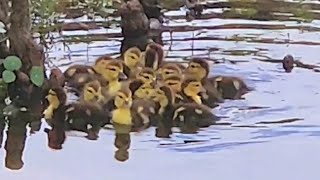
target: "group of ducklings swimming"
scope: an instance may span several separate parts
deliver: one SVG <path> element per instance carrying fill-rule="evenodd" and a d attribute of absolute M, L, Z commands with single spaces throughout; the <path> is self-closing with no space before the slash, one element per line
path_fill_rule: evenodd
<path fill-rule="evenodd" d="M 243 94 L 247 93 L 250 89 L 240 78 L 228 76 L 218 76 L 208 77 L 209 71 L 209 64 L 206 60 L 199 58 L 194 58 L 190 60 L 186 67 L 180 63 L 165 62 L 163 48 L 160 44 L 154 43 L 150 43 L 144 52 L 136 47 L 129 48 L 120 58 L 114 58 L 107 56 L 99 57 L 92 66 L 86 65 L 75 65 L 71 66 L 63 73 L 65 78 L 66 85 L 62 84 L 53 86 L 48 92 L 47 99 L 48 105 L 44 113 L 44 117 L 50 125 L 60 122 L 68 129 L 73 129 L 88 132 L 88 139 L 97 139 L 99 130 L 107 124 L 130 126 L 132 131 L 140 131 L 152 126 L 156 126 L 156 136 L 161 137 L 170 137 L 172 127 L 179 127 L 182 133 L 194 133 L 200 128 L 207 127 L 214 124 L 219 118 L 212 113 L 211 109 L 224 102 L 224 99 L 239 99 Z M 78 102 L 67 103 L 67 89 L 75 93 L 79 98 Z"/>

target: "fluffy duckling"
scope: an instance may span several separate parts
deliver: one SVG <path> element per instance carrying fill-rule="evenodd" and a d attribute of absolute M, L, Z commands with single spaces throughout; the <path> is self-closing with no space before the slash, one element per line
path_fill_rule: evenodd
<path fill-rule="evenodd" d="M 141 58 L 142 54 L 141 50 L 137 47 L 132 47 L 125 51 L 125 52 L 123 55 L 124 69 L 124 73 L 125 73 L 127 77 L 135 77 L 136 73 L 140 70 L 140 68 L 144 66 L 144 63 L 142 59 Z"/>
<path fill-rule="evenodd" d="M 121 80 L 126 79 L 127 77 L 123 72 L 123 65 L 121 61 L 117 60 L 110 60 L 106 63 L 102 65 L 104 65 L 104 67 L 103 71 L 100 72 L 102 76 L 108 83 L 108 92 L 110 96 L 114 96 L 121 88 L 122 84 Z M 99 63 L 99 62 L 95 65 L 97 66 L 103 62 Z"/>
<path fill-rule="evenodd" d="M 147 45 L 146 50 L 143 54 L 142 56 L 144 57 L 144 66 L 147 67 L 151 68 L 155 70 L 156 70 L 160 67 L 164 60 L 164 52 L 163 48 L 160 44 L 153 42 L 152 42 Z"/>
<path fill-rule="evenodd" d="M 207 91 L 207 92 L 203 94 L 204 100 L 208 106 L 212 108 L 216 107 L 217 103 L 221 103 L 225 101 L 223 99 L 221 94 L 220 94 L 212 83 L 212 78 L 208 78 L 209 70 L 210 72 L 209 65 L 204 59 L 199 58 L 195 58 L 191 60 L 190 59 L 188 66 L 185 71 L 185 74 L 196 78 L 199 80 L 201 80 L 204 87 Z"/>
<path fill-rule="evenodd" d="M 100 57 L 96 59 L 94 66 L 84 65 L 74 65 L 69 67 L 64 73 L 65 78 L 67 83 L 67 86 L 72 88 L 71 90 L 77 94 L 75 95 L 80 95 L 85 84 L 95 79 L 99 79 L 104 84 L 102 81 L 103 80 L 103 76 L 102 76 L 105 72 L 106 67 L 109 61 L 114 59 L 110 57 L 105 55 Z"/>
<path fill-rule="evenodd" d="M 173 75 L 174 76 L 181 76 L 183 75 L 183 71 L 182 67 L 179 66 L 178 63 L 164 63 L 157 71 L 157 79 L 162 80 L 164 80 Z"/>
<path fill-rule="evenodd" d="M 51 120 L 56 119 L 64 119 L 63 117 L 66 103 L 67 99 L 67 96 L 65 90 L 61 87 L 57 87 L 55 88 L 49 89 L 48 94 L 46 97 L 46 98 L 48 102 L 48 106 L 44 112 L 44 117 L 47 121 L 49 125 L 51 124 Z"/>
<path fill-rule="evenodd" d="M 156 101 L 156 115 L 152 120 L 152 124 L 157 126 L 156 132 L 156 136 L 159 137 L 169 138 L 172 133 L 171 129 L 172 127 L 172 121 L 171 117 L 172 117 L 174 98 L 174 95 L 170 87 L 167 86 L 162 84 L 158 84 L 156 88 L 152 91 L 150 96 L 155 103 Z"/>
<path fill-rule="evenodd" d="M 156 103 L 150 99 L 150 96 L 154 87 L 150 84 L 144 82 L 140 80 L 135 80 L 130 83 L 129 87 L 131 90 L 134 96 L 132 107 L 133 117 L 134 117 L 135 125 L 138 127 L 147 128 L 150 124 L 151 126 L 151 120 L 149 119 L 155 115 Z"/>
<path fill-rule="evenodd" d="M 127 126 L 133 125 L 133 121 L 131 109 L 133 99 L 132 98 L 132 93 L 130 89 L 126 87 L 124 87 L 118 91 L 114 99 L 114 102 L 115 108 L 112 112 L 112 122 L 115 123 L 123 125 L 129 125 Z"/>
<path fill-rule="evenodd" d="M 242 96 L 252 90 L 250 88 L 245 84 L 243 80 L 237 77 L 231 76 L 215 76 L 210 79 L 213 83 L 216 89 L 221 93 L 223 98 L 226 99 L 241 99 Z"/>
<path fill-rule="evenodd" d="M 80 102 L 78 102 L 67 105 L 66 111 L 66 118 L 67 124 L 68 129 L 73 130 L 77 130 L 89 133 L 88 134 L 87 138 L 93 140 L 97 139 L 99 131 L 102 125 L 107 123 L 110 121 L 109 116 L 109 112 L 104 111 L 104 110 L 99 102 L 104 97 L 101 93 L 101 86 L 98 81 L 92 81 L 85 85 L 83 92 L 81 96 Z"/>
<path fill-rule="evenodd" d="M 137 73 L 135 78 L 142 81 L 143 83 L 151 85 L 151 84 L 155 83 L 156 79 L 156 74 L 154 70 L 150 68 L 146 67 L 141 70 L 141 71 Z"/>
<path fill-rule="evenodd" d="M 194 102 L 198 104 L 202 104 L 203 103 L 202 100 L 203 99 L 202 94 L 207 92 L 206 91 L 206 90 L 202 85 L 201 81 L 200 81 L 196 78 L 189 76 L 191 77 L 185 77 L 181 85 L 181 90 L 178 94 L 180 98 L 178 99 L 176 99 L 176 103 L 183 102 L 181 103 Z"/>
<path fill-rule="evenodd" d="M 197 132 L 199 128 L 207 127 L 214 124 L 219 118 L 212 113 L 210 108 L 204 105 L 200 105 L 195 103 L 183 103 L 185 104 L 181 104 L 175 105 L 172 119 L 176 126 L 180 127 L 182 133 L 195 133 Z"/>

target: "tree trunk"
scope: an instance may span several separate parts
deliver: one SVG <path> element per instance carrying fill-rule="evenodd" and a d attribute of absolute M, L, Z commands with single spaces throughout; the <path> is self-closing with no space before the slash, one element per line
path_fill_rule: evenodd
<path fill-rule="evenodd" d="M 32 66 L 39 66 L 44 67 L 44 55 L 43 48 L 36 44 L 33 40 L 31 32 L 31 22 L 29 6 L 29 0 L 12 0 L 12 13 L 10 18 L 11 24 L 10 31 L 9 29 L 10 50 L 11 53 L 17 56 L 21 59 L 23 63 L 22 72 L 28 74 Z"/>

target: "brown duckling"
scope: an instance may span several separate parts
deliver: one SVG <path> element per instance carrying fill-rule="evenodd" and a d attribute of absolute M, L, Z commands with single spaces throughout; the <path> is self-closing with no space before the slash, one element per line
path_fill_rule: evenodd
<path fill-rule="evenodd" d="M 109 123 L 110 119 L 110 115 L 109 112 L 105 111 L 102 106 L 99 102 L 104 98 L 101 92 L 101 86 L 98 81 L 92 81 L 85 85 L 83 92 L 81 96 L 80 102 L 78 102 L 67 105 L 66 110 L 66 117 L 67 125 L 68 129 L 73 130 L 77 130 L 89 133 L 88 134 L 87 138 L 91 140 L 95 140 L 99 137 L 98 134 L 101 127 L 105 124 Z"/>
<path fill-rule="evenodd" d="M 181 76 L 182 78 L 183 73 L 183 69 L 176 63 L 165 63 L 158 69 L 157 74 L 158 74 L 157 79 L 162 80 L 164 80 L 173 75 L 176 76 Z"/>
<path fill-rule="evenodd" d="M 151 68 L 155 70 L 156 70 L 160 67 L 164 60 L 164 52 L 163 48 L 160 44 L 153 42 L 152 42 L 147 45 L 146 50 L 143 55 L 144 59 L 144 66 L 147 67 Z"/>
<path fill-rule="evenodd" d="M 286 55 L 283 59 L 282 61 L 282 65 L 285 71 L 285 72 L 289 73 L 293 70 L 295 63 L 294 59 L 292 55 Z"/>
<path fill-rule="evenodd" d="M 182 103 L 184 104 L 179 104 L 175 105 L 173 113 L 172 119 L 176 126 L 180 127 L 182 133 L 195 133 L 197 132 L 199 128 L 207 127 L 214 124 L 219 118 L 212 113 L 210 108 L 204 105 L 200 105 L 195 103 Z"/>
<path fill-rule="evenodd" d="M 252 90 L 252 89 L 247 86 L 242 79 L 232 76 L 215 76 L 210 79 L 213 83 L 216 89 L 221 93 L 223 98 L 226 99 L 241 99 L 243 95 L 247 93 Z"/>
<path fill-rule="evenodd" d="M 174 95 L 170 87 L 167 86 L 162 84 L 158 84 L 156 88 L 152 91 L 150 96 L 155 103 L 156 101 L 156 115 L 151 121 L 152 125 L 153 125 L 157 126 L 156 131 L 156 136 L 159 137 L 165 138 L 169 138 L 172 133 L 172 118 L 174 98 Z"/>

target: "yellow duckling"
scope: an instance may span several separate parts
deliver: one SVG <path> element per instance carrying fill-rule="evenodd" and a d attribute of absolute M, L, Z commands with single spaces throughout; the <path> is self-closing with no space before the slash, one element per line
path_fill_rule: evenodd
<path fill-rule="evenodd" d="M 57 87 L 59 88 L 54 88 L 49 90 L 47 95 L 46 98 L 48 102 L 48 106 L 44 112 L 44 118 L 48 121 L 52 120 L 54 117 L 54 111 L 55 111 L 59 108 L 63 107 L 66 105 L 67 97 L 66 93 L 62 87 Z"/>
<path fill-rule="evenodd" d="M 127 76 L 128 77 L 135 77 L 135 75 L 144 65 L 144 63 L 142 59 L 141 58 L 142 54 L 141 50 L 137 47 L 132 47 L 125 51 L 125 52 L 123 55 L 124 68 L 124 72 Z"/>
<path fill-rule="evenodd" d="M 193 77 L 185 77 L 181 85 L 181 91 L 182 92 L 178 93 L 182 98 L 182 102 L 194 102 L 198 104 L 202 104 L 202 98 L 201 93 L 206 93 L 206 90 L 202 85 L 201 81 Z"/>
<path fill-rule="evenodd" d="M 113 123 L 115 123 L 123 125 L 131 125 L 133 124 L 133 120 L 131 111 L 132 101 L 133 101 L 132 97 L 132 93 L 129 88 L 124 87 L 118 91 L 114 99 L 114 102 L 115 108 L 112 112 L 112 119 Z"/>
<path fill-rule="evenodd" d="M 108 83 L 108 92 L 110 96 L 114 96 L 121 88 L 122 84 L 121 79 L 126 79 L 127 77 L 123 72 L 123 65 L 121 61 L 117 60 L 109 60 L 108 62 L 104 64 L 104 68 L 103 71 L 100 72 L 103 77 Z M 102 63 L 97 63 L 96 66 L 97 66 Z"/>

